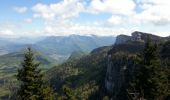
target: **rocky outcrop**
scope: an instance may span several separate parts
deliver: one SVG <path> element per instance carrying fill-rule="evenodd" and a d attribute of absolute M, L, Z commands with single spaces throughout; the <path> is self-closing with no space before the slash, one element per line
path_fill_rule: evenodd
<path fill-rule="evenodd" d="M 121 35 L 120 35 L 117 37 L 115 45 L 108 51 L 107 60 L 107 70 L 105 80 L 105 88 L 107 92 L 113 100 L 127 100 L 127 90 L 129 86 L 130 81 L 134 79 L 137 73 L 138 68 L 136 64 L 135 65 L 136 58 L 138 54 L 139 53 L 143 51 L 145 42 L 147 41 L 148 37 L 149 35 L 149 37 L 152 42 L 159 43 L 163 43 L 170 39 L 169 37 L 161 37 L 154 35 L 135 31 L 137 32 L 133 32 L 131 36 Z M 162 56 L 165 57 L 169 53 L 164 53 L 166 54 Z M 165 51 L 162 52 L 169 52 L 165 50 L 167 50 L 170 50 L 170 49 L 163 50 Z M 168 45 L 167 43 L 166 46 Z"/>
<path fill-rule="evenodd" d="M 142 41 L 140 42 L 144 41 L 142 39 L 142 35 L 145 33 L 139 32 L 133 32 L 131 37 L 131 41 Z"/>
<path fill-rule="evenodd" d="M 117 53 L 115 54 L 108 54 L 108 59 L 106 60 L 108 60 L 106 77 L 105 80 L 105 87 L 108 93 L 109 94 L 111 95 L 113 100 L 119 100 L 121 98 L 125 99 L 127 97 L 125 96 L 126 97 L 121 97 L 121 93 L 122 94 L 126 92 L 126 87 L 127 87 L 129 82 L 133 77 L 135 66 L 133 60 L 135 56 L 129 56 L 123 53 L 121 54 L 122 53 Z"/>
<path fill-rule="evenodd" d="M 117 36 L 115 44 L 122 44 L 127 42 L 128 41 L 142 41 L 140 42 L 144 41 L 142 39 L 142 35 L 146 33 L 139 32 L 135 31 L 137 32 L 133 32 L 132 35 L 133 36 L 121 35 Z"/>
<path fill-rule="evenodd" d="M 112 60 L 111 61 L 112 57 L 109 53 L 108 58 L 107 73 L 106 72 L 105 86 L 107 90 L 110 94 L 112 94 L 116 95 L 116 92 L 114 91 L 118 91 L 117 92 L 121 90 L 120 87 L 121 89 L 122 83 L 124 82 L 123 78 L 124 80 L 123 76 L 124 78 L 123 74 L 126 67 L 124 65 L 124 69 L 123 67 L 117 68 L 117 66 L 114 66 Z"/>
<path fill-rule="evenodd" d="M 120 35 L 116 37 L 116 41 L 115 44 L 120 44 L 124 43 L 129 40 L 131 39 L 131 37 L 126 35 Z"/>
<path fill-rule="evenodd" d="M 145 42 L 148 38 L 148 37 L 154 42 L 164 42 L 168 40 L 170 40 L 170 38 L 168 37 L 162 37 L 158 36 L 148 33 L 140 32 L 137 31 L 133 32 L 131 36 L 123 35 L 121 35 L 117 36 L 115 44 L 122 44 L 127 42 L 128 41 L 132 41 Z"/>

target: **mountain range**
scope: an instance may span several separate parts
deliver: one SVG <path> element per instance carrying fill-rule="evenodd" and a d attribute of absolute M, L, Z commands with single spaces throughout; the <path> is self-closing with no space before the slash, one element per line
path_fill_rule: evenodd
<path fill-rule="evenodd" d="M 88 53 L 92 50 L 96 48 L 101 46 L 105 46 L 114 44 L 115 40 L 115 37 L 111 36 L 97 36 L 93 35 L 89 36 L 71 35 L 69 36 L 53 36 L 34 38 L 12 38 L 14 39 L 8 38 L 0 38 L 0 55 L 1 55 L 14 52 L 18 52 L 18 51 L 28 47 L 31 47 L 55 59 L 60 63 L 66 60 L 70 56 L 72 52 L 78 51 L 82 51 L 83 52 Z"/>
<path fill-rule="evenodd" d="M 27 37 L 13 38 L 0 38 L 0 87 L 0 91 L 3 91 L 3 93 L 0 93 L 0 98 L 2 96 L 1 95 L 5 95 L 9 92 L 4 81 L 16 81 L 14 76 L 16 73 L 18 68 L 20 68 L 24 55 L 24 53 L 27 47 L 31 47 L 34 51 L 35 56 L 37 61 L 41 62 L 40 68 L 44 71 L 50 69 L 50 68 L 59 64 L 66 61 L 67 59 L 71 60 L 75 59 L 79 59 L 81 56 L 85 55 L 94 49 L 101 46 L 112 45 L 113 45 L 115 41 L 115 37 L 105 36 L 94 36 L 96 35 L 89 36 L 71 35 L 69 36 L 55 36 L 41 37 L 31 38 Z"/>
<path fill-rule="evenodd" d="M 29 46 L 33 48 L 36 58 L 36 60 L 42 62 L 41 70 L 43 67 L 45 74 L 45 78 L 53 88 L 59 95 L 62 94 L 62 87 L 66 85 L 71 87 L 73 91 L 77 98 L 88 100 L 99 100 L 107 95 L 110 98 L 115 98 L 115 100 L 127 100 L 127 95 L 123 94 L 125 93 L 131 79 L 131 78 L 135 76 L 135 67 L 133 64 L 135 56 L 136 58 L 144 50 L 145 44 L 148 39 L 154 43 L 158 44 L 160 52 L 161 60 L 170 59 L 170 41 L 170 37 L 162 37 L 146 33 L 135 31 L 137 32 L 133 32 L 131 36 L 124 35 L 120 35 L 115 37 L 84 36 L 75 35 L 67 36 L 54 36 L 42 38 L 34 43 L 17 43 L 5 42 L 9 45 L 14 45 L 15 49 L 9 46 L 9 50 L 4 48 L 4 51 L 8 50 L 7 54 L 0 55 L 0 67 L 1 71 L 0 73 L 2 77 L 0 77 L 0 91 L 5 91 L 7 86 L 2 84 L 4 80 L 14 80 L 13 76 L 16 72 L 17 68 L 19 68 L 19 64 L 23 58 L 25 47 Z M 2 94 L 5 98 L 9 91 L 6 91 L 6 93 L 0 93 L 0 98 Z M 14 83 L 17 81 L 15 79 Z M 2 44 L 0 47 L 3 47 Z"/>

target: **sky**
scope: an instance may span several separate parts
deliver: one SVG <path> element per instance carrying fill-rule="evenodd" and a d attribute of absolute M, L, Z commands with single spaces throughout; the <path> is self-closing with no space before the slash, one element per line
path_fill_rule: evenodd
<path fill-rule="evenodd" d="M 0 37 L 12 37 L 35 36 L 33 37 L 40 36 L 52 36 L 50 35 L 58 36 L 62 36 L 74 34 L 83 35 L 90 35 L 92 34 L 102 36 L 108 36 L 110 35 L 115 36 L 121 34 L 131 35 L 132 32 L 137 31 L 145 32 L 150 33 L 161 36 L 170 36 L 170 0 L 0 0 Z"/>

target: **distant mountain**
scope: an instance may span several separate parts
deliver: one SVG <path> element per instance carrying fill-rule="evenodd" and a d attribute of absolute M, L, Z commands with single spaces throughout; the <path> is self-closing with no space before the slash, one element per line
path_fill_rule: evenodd
<path fill-rule="evenodd" d="M 2 100 L 6 100 L 8 99 L 3 99 L 3 95 L 5 98 L 10 92 L 8 88 L 8 85 L 12 82 L 14 84 L 18 83 L 16 81 L 16 76 L 15 76 L 17 72 L 18 68 L 22 67 L 21 66 L 21 62 L 25 59 L 22 58 L 24 58 L 24 54 L 25 50 L 20 50 L 17 52 L 10 53 L 3 55 L 1 55 L 0 58 L 0 91 L 4 91 L 0 93 L 0 99 Z M 40 62 L 40 67 L 38 68 L 42 69 L 43 72 L 58 64 L 55 60 L 50 57 L 49 58 L 46 54 L 45 56 L 44 54 L 34 50 L 35 57 L 36 61 Z"/>
<path fill-rule="evenodd" d="M 0 41 L 1 42 L 0 45 L 0 55 L 2 55 L 14 52 L 18 51 L 27 47 L 29 46 L 25 44 L 26 45 L 14 43 L 7 41 L 4 42 Z"/>
<path fill-rule="evenodd" d="M 25 50 L 20 51 L 7 54 L 0 56 L 0 68 L 1 72 L 0 73 L 6 73 L 6 75 L 9 75 L 13 73 L 16 73 L 16 71 L 21 65 L 21 61 L 23 61 L 24 55 Z M 54 66 L 52 65 L 57 63 L 55 61 L 55 60 L 50 57 L 49 58 L 46 54 L 45 56 L 44 54 L 34 50 L 34 52 L 36 60 L 37 61 L 41 63 L 40 67 L 44 69 L 48 69 Z"/>
<path fill-rule="evenodd" d="M 68 59 L 72 52 L 76 51 L 80 51 L 85 52 L 87 53 L 96 48 L 101 46 L 105 46 L 114 44 L 115 40 L 115 37 L 109 36 L 94 36 L 96 35 L 89 36 L 71 35 L 69 36 L 57 36 L 39 37 L 29 37 L 11 38 L 0 38 L 0 55 L 8 54 L 9 53 L 16 52 L 22 49 L 29 47 L 31 47 L 55 59 L 59 62 L 61 63 L 62 62 L 67 60 L 65 59 Z"/>
<path fill-rule="evenodd" d="M 93 36 L 95 35 L 91 36 L 85 36 L 75 35 L 72 35 L 68 36 L 56 36 L 48 37 L 41 41 L 35 44 L 37 45 L 35 46 L 39 47 L 37 48 L 47 53 L 53 53 L 66 55 L 70 54 L 74 51 L 82 51 L 89 52 L 95 48 L 102 46 L 105 46 L 114 44 L 115 38 L 113 37 L 105 37 Z"/>
<path fill-rule="evenodd" d="M 29 37 L 16 37 L 18 38 L 14 37 L 16 38 L 10 38 L 6 37 L 2 38 L 1 36 L 0 41 L 0 55 L 8 54 L 9 53 L 16 52 L 22 49 L 24 49 L 33 44 L 43 39 L 43 37 L 31 37 L 33 38 Z"/>
<path fill-rule="evenodd" d="M 0 37 L 0 44 L 1 46 L 3 42 L 4 43 L 6 44 L 6 43 L 10 44 L 8 43 L 22 44 L 33 44 L 44 39 L 46 37 L 43 36 L 39 36 L 41 37 L 12 37 L 14 38 L 10 37 Z"/>
<path fill-rule="evenodd" d="M 33 45 L 33 48 L 35 48 L 40 51 L 51 56 L 52 57 L 58 59 L 59 56 L 61 58 L 58 60 L 65 60 L 70 56 L 72 52 L 77 51 L 81 51 L 87 53 L 94 49 L 102 46 L 106 46 L 114 44 L 115 40 L 115 37 L 109 36 L 94 36 L 96 35 L 88 36 L 72 35 L 68 36 L 54 36 L 48 37 L 41 41 L 36 43 L 37 44 Z"/>
<path fill-rule="evenodd" d="M 81 51 L 74 51 L 74 53 L 73 51 L 68 59 L 69 60 L 74 60 L 79 59 L 83 56 L 87 54 Z"/>

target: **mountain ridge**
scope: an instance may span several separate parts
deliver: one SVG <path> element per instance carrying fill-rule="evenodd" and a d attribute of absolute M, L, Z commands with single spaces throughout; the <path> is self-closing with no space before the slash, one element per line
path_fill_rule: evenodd
<path fill-rule="evenodd" d="M 83 97 L 85 93 L 87 93 L 92 90 L 94 90 L 91 94 L 87 94 L 88 100 L 90 99 L 88 98 L 94 98 L 91 100 L 99 100 L 106 96 L 113 99 L 118 100 L 129 100 L 126 98 L 128 98 L 125 90 L 126 90 L 128 86 L 130 81 L 133 77 L 135 74 L 134 62 L 136 57 L 142 52 L 145 46 L 145 41 L 147 38 L 145 33 L 143 39 L 145 40 L 138 38 L 133 40 L 131 35 L 129 40 L 122 43 L 109 46 L 105 46 L 97 48 L 92 50 L 91 53 L 73 61 L 69 61 L 62 64 L 63 65 L 56 66 L 51 69 L 47 72 L 47 77 L 49 81 L 55 90 L 56 91 L 60 91 L 62 86 L 64 85 L 68 85 L 72 87 L 75 94 L 79 94 L 80 95 L 75 95 L 79 98 Z M 161 41 L 155 42 L 162 46 L 160 48 L 163 53 L 161 51 L 160 55 L 163 56 L 167 57 L 166 53 L 168 56 L 170 52 L 168 51 L 170 47 L 169 43 L 167 43 L 167 38 L 157 37 L 151 35 L 152 40 L 157 39 L 163 41 L 163 47 L 159 42 Z M 91 88 L 87 88 L 90 84 Z M 96 90 L 95 86 L 99 88 Z M 92 82 L 93 84 L 90 83 Z"/>
<path fill-rule="evenodd" d="M 147 41 L 148 37 L 150 38 L 152 42 L 165 42 L 169 40 L 170 40 L 170 37 L 169 36 L 165 37 L 161 37 L 161 36 L 154 35 L 151 33 L 147 33 L 138 31 L 134 31 L 131 36 L 125 35 L 121 34 L 123 35 L 119 35 L 116 37 L 116 41 L 115 44 L 120 44 L 125 43 L 129 41 L 134 41 L 143 42 Z"/>

